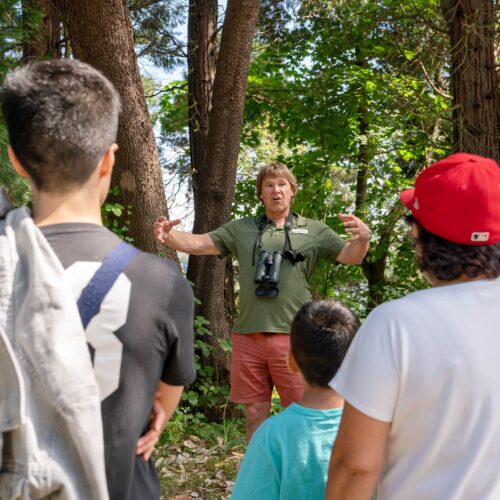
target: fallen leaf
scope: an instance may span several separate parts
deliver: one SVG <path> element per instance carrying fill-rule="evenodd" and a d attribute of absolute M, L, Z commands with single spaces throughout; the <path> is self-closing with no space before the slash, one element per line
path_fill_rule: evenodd
<path fill-rule="evenodd" d="M 193 441 L 188 439 L 189 440 L 184 440 L 183 443 L 184 446 L 187 447 L 191 449 L 196 449 L 197 447 L 197 446 Z"/>

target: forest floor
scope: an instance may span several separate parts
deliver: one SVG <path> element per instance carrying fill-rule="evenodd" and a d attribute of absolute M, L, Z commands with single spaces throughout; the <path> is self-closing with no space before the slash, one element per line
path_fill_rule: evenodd
<path fill-rule="evenodd" d="M 174 432 L 169 431 L 168 427 L 154 453 L 153 458 L 160 478 L 162 489 L 162 500 L 186 500 L 190 499 L 207 500 L 229 500 L 239 466 L 244 454 L 246 446 L 244 431 L 244 424 L 242 420 L 236 420 L 224 425 L 207 423 L 202 426 L 193 426 L 191 434 Z"/>

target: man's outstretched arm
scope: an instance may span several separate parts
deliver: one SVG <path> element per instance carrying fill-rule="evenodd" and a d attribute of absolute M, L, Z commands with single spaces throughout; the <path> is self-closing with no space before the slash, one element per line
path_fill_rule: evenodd
<path fill-rule="evenodd" d="M 141 455 L 146 462 L 149 458 L 166 424 L 172 416 L 180 400 L 184 386 L 172 386 L 160 381 L 156 393 L 151 414 L 151 423 L 148 432 L 139 439 L 136 446 L 136 454 Z"/>
<path fill-rule="evenodd" d="M 329 469 L 326 496 L 326 500 L 369 500 L 373 493 L 384 463 L 386 444 L 391 424 L 374 419 L 357 410 L 346 401 L 339 432 L 333 448 Z"/>
<path fill-rule="evenodd" d="M 200 234 L 194 234 L 173 229 L 173 227 L 180 223 L 180 219 L 168 220 L 164 217 L 159 217 L 157 221 L 153 224 L 154 233 L 157 240 L 178 251 L 194 255 L 220 255 L 220 250 L 216 247 L 208 233 Z"/>

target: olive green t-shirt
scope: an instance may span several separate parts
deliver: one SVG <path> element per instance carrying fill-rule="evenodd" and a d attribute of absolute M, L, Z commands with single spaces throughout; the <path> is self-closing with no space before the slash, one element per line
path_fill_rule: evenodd
<path fill-rule="evenodd" d="M 252 254 L 259 231 L 260 217 L 251 217 L 233 221 L 209 233 L 214 244 L 220 252 L 221 257 L 232 255 L 238 260 L 240 288 L 240 314 L 231 330 L 235 333 L 247 333 L 264 332 L 289 333 L 292 320 L 299 308 L 305 303 L 311 300 L 310 279 L 319 259 L 329 259 L 334 263 L 345 242 L 342 238 L 324 223 L 299 216 L 295 217 L 289 234 L 293 251 L 300 252 L 305 256 L 305 260 L 294 265 L 289 260 L 283 259 L 277 287 L 279 291 L 277 298 L 259 297 L 254 293 L 258 285 L 254 281 L 259 254 L 259 250 L 276 251 L 283 251 L 285 242 L 285 230 L 277 228 L 270 220 L 263 230 L 261 248 L 255 248 L 254 266 L 252 266 Z"/>

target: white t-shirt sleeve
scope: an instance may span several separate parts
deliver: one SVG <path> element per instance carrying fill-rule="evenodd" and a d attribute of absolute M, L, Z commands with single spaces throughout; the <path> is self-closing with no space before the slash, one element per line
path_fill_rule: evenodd
<path fill-rule="evenodd" d="M 355 336 L 344 360 L 334 379 L 330 382 L 330 386 L 344 397 L 347 402 L 361 412 L 368 416 L 384 422 L 392 422 L 399 391 L 401 368 L 401 339 L 398 324 L 395 320 L 391 319 L 390 308 L 385 304 L 375 309 L 367 318 Z"/>

